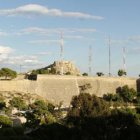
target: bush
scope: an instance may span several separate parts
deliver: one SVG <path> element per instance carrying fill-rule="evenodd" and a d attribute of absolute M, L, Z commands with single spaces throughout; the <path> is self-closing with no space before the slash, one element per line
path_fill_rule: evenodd
<path fill-rule="evenodd" d="M 5 77 L 5 79 L 9 78 L 13 79 L 17 77 L 17 72 L 12 70 L 8 68 L 2 68 L 0 71 L 0 77 Z"/>
<path fill-rule="evenodd" d="M 133 101 L 137 94 L 135 90 L 132 88 L 130 88 L 126 85 L 121 88 L 119 93 L 118 94 L 122 97 L 125 102 L 133 102 Z"/>
<path fill-rule="evenodd" d="M 101 72 L 97 72 L 97 74 L 96 72 L 97 76 L 101 76 L 105 75 Z"/>
<path fill-rule="evenodd" d="M 120 76 L 127 75 L 127 74 L 124 70 L 120 69 L 119 71 L 118 69 L 118 76 Z"/>
<path fill-rule="evenodd" d="M 71 72 L 66 72 L 65 76 L 66 75 L 71 75 Z"/>
<path fill-rule="evenodd" d="M 0 126 L 3 127 L 11 127 L 12 125 L 12 120 L 5 116 L 0 115 Z"/>
<path fill-rule="evenodd" d="M 94 117 L 103 115 L 108 113 L 109 109 L 109 107 L 107 103 L 101 98 L 98 97 L 94 95 L 91 95 L 87 93 L 81 93 L 80 95 L 76 96 L 74 96 L 71 102 L 72 108 L 68 114 L 68 117 L 78 117 L 82 118 L 87 117 Z"/>
<path fill-rule="evenodd" d="M 84 73 L 81 75 L 85 76 L 88 76 L 88 73 Z"/>
<path fill-rule="evenodd" d="M 14 97 L 13 99 L 9 101 L 9 104 L 13 107 L 15 107 L 20 110 L 26 110 L 27 108 L 27 106 L 25 102 L 23 102 L 25 101 L 21 99 L 23 98 L 18 97 Z"/>

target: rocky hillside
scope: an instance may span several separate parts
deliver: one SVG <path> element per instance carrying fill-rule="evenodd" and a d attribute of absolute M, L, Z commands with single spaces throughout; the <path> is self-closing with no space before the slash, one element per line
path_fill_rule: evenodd
<path fill-rule="evenodd" d="M 10 91 L 0 91 L 0 97 L 2 100 L 3 98 L 7 105 L 9 101 L 10 100 L 14 97 L 19 97 L 23 99 L 25 101 L 26 101 L 27 104 L 33 103 L 35 100 L 39 99 L 44 100 L 44 98 L 39 96 L 40 95 L 27 93 L 22 92 Z"/>
<path fill-rule="evenodd" d="M 56 74 L 60 75 L 58 74 L 71 75 L 80 75 L 80 72 L 72 62 L 68 61 L 54 61 L 54 63 L 46 67 L 36 70 L 32 71 L 35 73 L 40 74 Z"/>

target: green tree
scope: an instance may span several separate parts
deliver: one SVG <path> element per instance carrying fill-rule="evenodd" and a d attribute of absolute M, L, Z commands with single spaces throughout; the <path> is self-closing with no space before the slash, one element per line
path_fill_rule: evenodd
<path fill-rule="evenodd" d="M 81 75 L 85 76 L 88 76 L 88 73 L 84 73 Z"/>
<path fill-rule="evenodd" d="M 130 88 L 126 85 L 122 87 L 118 93 L 123 99 L 125 102 L 133 102 L 133 101 L 137 95 L 136 91 L 132 88 Z"/>
<path fill-rule="evenodd" d="M 55 122 L 55 117 L 53 116 L 53 112 L 52 114 L 54 108 L 53 107 L 53 106 L 42 100 L 38 100 L 36 101 L 32 104 L 29 106 L 31 111 L 26 112 L 25 116 L 27 120 L 26 125 L 26 126 L 30 127 L 35 128 L 40 125 L 45 124 L 49 124 Z"/>
<path fill-rule="evenodd" d="M 31 74 L 49 74 L 49 71 L 45 69 L 40 69 L 36 70 L 33 70 Z"/>
<path fill-rule="evenodd" d="M 0 77 L 5 77 L 5 79 L 9 78 L 13 79 L 17 77 L 17 75 L 16 71 L 14 71 L 8 68 L 2 68 L 0 71 Z"/>
<path fill-rule="evenodd" d="M 68 118 L 69 116 L 76 117 L 84 118 L 87 117 L 95 117 L 107 114 L 109 110 L 109 106 L 108 105 L 103 99 L 98 97 L 94 95 L 91 95 L 87 93 L 81 93 L 80 95 L 76 96 L 73 97 L 71 102 L 72 108 L 68 114 Z"/>
<path fill-rule="evenodd" d="M 5 104 L 4 98 L 0 97 L 0 110 L 3 110 L 6 106 L 6 102 Z"/>
<path fill-rule="evenodd" d="M 120 76 L 127 75 L 127 74 L 123 69 L 119 69 L 118 72 L 118 76 Z"/>
<path fill-rule="evenodd" d="M 96 72 L 97 76 L 101 76 L 105 75 L 101 72 L 97 72 L 97 74 Z"/>

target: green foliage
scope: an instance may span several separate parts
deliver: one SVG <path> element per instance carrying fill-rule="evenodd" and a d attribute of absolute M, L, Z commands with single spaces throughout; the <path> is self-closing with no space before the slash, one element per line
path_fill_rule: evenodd
<path fill-rule="evenodd" d="M 0 99 L 0 110 L 3 110 L 6 106 L 6 104 L 3 98 L 1 96 Z"/>
<path fill-rule="evenodd" d="M 13 99 L 9 101 L 9 105 L 10 103 L 11 107 L 15 107 L 20 110 L 26 110 L 27 108 L 27 106 L 24 100 L 20 97 L 14 97 Z"/>
<path fill-rule="evenodd" d="M 56 74 L 56 70 L 53 66 L 49 71 L 50 74 Z"/>
<path fill-rule="evenodd" d="M 121 103 L 123 99 L 122 98 L 119 94 L 115 94 L 107 93 L 109 94 L 104 94 L 103 97 L 103 99 L 109 102 L 117 102 Z"/>
<path fill-rule="evenodd" d="M 125 102 L 133 102 L 133 101 L 137 94 L 135 90 L 132 88 L 130 88 L 126 85 L 124 86 L 120 89 L 119 94 L 123 99 Z"/>
<path fill-rule="evenodd" d="M 53 104 L 49 103 L 48 102 L 47 108 L 48 106 L 48 111 L 52 113 L 54 113 L 54 110 L 55 106 Z"/>
<path fill-rule="evenodd" d="M 35 128 L 36 127 L 43 124 L 47 124 L 55 122 L 55 118 L 52 113 L 54 110 L 53 104 L 52 106 L 49 102 L 49 104 L 46 102 L 42 100 L 38 100 L 36 101 L 32 104 L 30 106 L 30 110 L 32 111 L 26 112 L 25 116 L 27 120 L 26 126 Z"/>
<path fill-rule="evenodd" d="M 12 126 L 12 122 L 11 119 L 8 118 L 8 117 L 0 115 L 0 126 L 3 127 L 11 127 Z"/>
<path fill-rule="evenodd" d="M 120 76 L 127 75 L 127 74 L 123 69 L 119 69 L 118 72 L 118 76 Z"/>
<path fill-rule="evenodd" d="M 47 68 L 49 69 L 41 69 L 33 70 L 31 74 L 56 74 L 56 72 L 55 68 L 49 68 L 51 69 Z"/>
<path fill-rule="evenodd" d="M 88 76 L 88 73 L 84 73 L 81 75 L 85 76 Z"/>
<path fill-rule="evenodd" d="M 48 112 L 48 107 L 46 102 L 42 100 L 38 100 L 34 102 L 31 106 L 31 108 L 35 110 L 36 112 L 36 114 L 40 115 L 44 114 Z"/>
<path fill-rule="evenodd" d="M 136 101 L 137 104 L 140 105 L 140 96 L 137 96 Z"/>
<path fill-rule="evenodd" d="M 39 69 L 38 70 L 34 70 L 33 69 L 32 74 L 49 74 L 49 71 L 44 69 Z"/>
<path fill-rule="evenodd" d="M 85 84 L 81 86 L 79 86 L 80 93 L 85 93 L 85 91 L 91 88 L 91 84 L 90 83 L 86 83 L 88 84 Z"/>
<path fill-rule="evenodd" d="M 68 114 L 68 117 L 78 117 L 82 118 L 89 117 L 95 117 L 103 115 L 108 113 L 109 109 L 109 107 L 107 103 L 102 99 L 94 95 L 91 95 L 87 93 L 81 93 L 80 95 L 76 96 L 74 96 L 71 102 L 72 108 Z"/>
<path fill-rule="evenodd" d="M 5 108 L 4 107 L 5 114 L 9 116 L 12 114 L 12 107 L 10 106 Z"/>
<path fill-rule="evenodd" d="M 105 75 L 101 72 L 97 72 L 97 74 L 96 72 L 97 76 L 101 76 Z"/>
<path fill-rule="evenodd" d="M 138 103 L 139 101 L 139 97 L 137 97 L 137 95 L 136 91 L 132 88 L 130 88 L 126 85 L 122 87 L 120 87 L 117 89 L 117 93 L 115 94 L 111 94 L 107 93 L 109 94 L 104 94 L 103 97 L 103 99 L 109 102 L 114 101 L 112 102 L 116 102 L 123 103 L 121 102 L 130 103 L 134 103 L 134 102 Z"/>
<path fill-rule="evenodd" d="M 66 72 L 65 76 L 66 75 L 71 75 L 71 72 Z"/>
<path fill-rule="evenodd" d="M 5 102 L 1 102 L 0 100 L 0 110 L 4 110 L 2 109 L 6 107 L 6 103 Z"/>
<path fill-rule="evenodd" d="M 14 71 L 8 68 L 2 68 L 0 71 L 0 77 L 5 77 L 5 79 L 9 78 L 13 79 L 17 77 L 17 75 L 16 71 Z"/>

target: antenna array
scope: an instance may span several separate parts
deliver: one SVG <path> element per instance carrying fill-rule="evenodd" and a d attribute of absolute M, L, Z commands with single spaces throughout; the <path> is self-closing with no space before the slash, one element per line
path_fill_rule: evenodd
<path fill-rule="evenodd" d="M 125 58 L 126 60 L 126 54 L 125 56 L 126 52 L 126 48 L 125 47 L 121 48 L 123 49 L 123 69 L 126 73 L 126 63 Z"/>
<path fill-rule="evenodd" d="M 64 46 L 63 33 L 61 32 L 60 46 L 60 59 L 61 67 L 60 65 L 61 71 L 60 69 L 60 73 L 62 76 L 64 72 L 63 67 L 63 58 Z"/>
<path fill-rule="evenodd" d="M 93 47 L 89 46 L 89 73 L 90 77 L 92 74 L 92 48 Z"/>
<path fill-rule="evenodd" d="M 111 40 L 109 35 L 109 76 L 111 76 Z"/>

